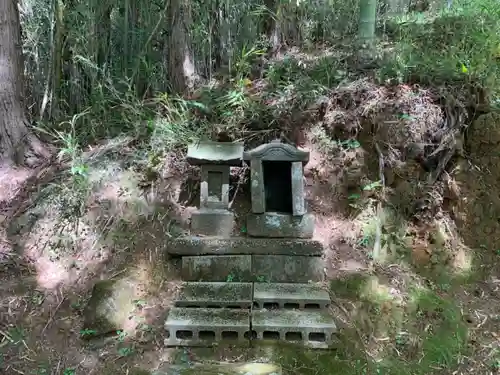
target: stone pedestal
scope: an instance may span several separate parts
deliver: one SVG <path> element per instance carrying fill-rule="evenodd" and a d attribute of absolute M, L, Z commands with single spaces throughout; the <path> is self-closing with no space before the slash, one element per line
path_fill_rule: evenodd
<path fill-rule="evenodd" d="M 191 218 L 191 233 L 195 235 L 215 236 L 222 237 L 229 237 L 232 235 L 234 224 L 234 214 L 228 210 L 222 209 L 212 209 L 202 208 L 193 212 Z"/>
<path fill-rule="evenodd" d="M 249 236 L 256 237 L 291 238 L 299 238 L 303 239 L 312 238 L 314 229 L 314 216 L 311 214 L 307 214 L 300 216 L 295 216 L 271 212 L 267 212 L 262 214 L 251 214 L 247 215 L 247 232 Z"/>

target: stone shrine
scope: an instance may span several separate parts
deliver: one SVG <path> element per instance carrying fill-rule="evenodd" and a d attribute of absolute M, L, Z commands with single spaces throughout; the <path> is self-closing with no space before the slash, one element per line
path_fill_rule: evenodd
<path fill-rule="evenodd" d="M 191 216 L 191 230 L 192 234 L 209 235 L 230 236 L 232 232 L 234 224 L 234 214 L 228 210 L 229 200 L 229 175 L 231 166 L 241 166 L 243 153 L 243 143 L 227 143 L 206 141 L 196 143 L 188 146 L 187 161 L 193 165 L 198 165 L 201 167 L 200 200 L 199 209 Z"/>
<path fill-rule="evenodd" d="M 314 217 L 306 212 L 306 204 L 305 200 L 303 167 L 309 160 L 309 153 L 278 141 L 274 141 L 244 153 L 244 160 L 250 163 L 251 173 L 251 186 L 252 212 L 247 219 L 247 231 L 250 236 L 263 237 L 282 237 L 311 238 L 314 230 Z"/>
<path fill-rule="evenodd" d="M 167 244 L 167 252 L 174 257 L 181 257 L 183 285 L 165 324 L 167 335 L 165 346 L 212 346 L 227 343 L 250 347 L 252 341 L 268 342 L 281 341 L 297 344 L 312 348 L 331 348 L 335 341 L 336 326 L 328 310 L 330 303 L 329 292 L 316 283 L 323 280 L 322 244 L 312 239 L 314 227 L 314 216 L 308 212 L 305 200 L 303 168 L 309 159 L 309 152 L 278 142 L 271 142 L 244 153 L 242 144 L 204 142 L 188 147 L 188 162 L 201 166 L 200 207 L 193 213 L 190 236 L 176 239 Z M 229 168 L 240 164 L 243 160 L 250 164 L 252 212 L 247 215 L 247 236 L 232 237 L 234 217 L 228 208 Z"/>

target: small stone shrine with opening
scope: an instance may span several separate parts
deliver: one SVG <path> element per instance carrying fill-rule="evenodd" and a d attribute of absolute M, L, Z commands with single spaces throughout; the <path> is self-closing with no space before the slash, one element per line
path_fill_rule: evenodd
<path fill-rule="evenodd" d="M 307 213 L 305 198 L 303 166 L 309 161 L 309 153 L 294 146 L 276 141 L 262 145 L 250 151 L 244 153 L 244 160 L 250 163 L 251 175 L 251 190 L 252 212 L 247 219 L 247 231 L 250 236 L 263 237 L 286 237 L 311 238 L 314 230 L 314 217 Z"/>
<path fill-rule="evenodd" d="M 166 246 L 170 257 L 181 257 L 183 284 L 165 323 L 167 333 L 166 346 L 205 346 L 237 344 L 250 347 L 252 341 L 277 341 L 300 344 L 312 348 L 331 348 L 335 341 L 336 325 L 328 310 L 330 303 L 329 293 L 318 283 L 324 280 L 323 247 L 320 242 L 312 239 L 314 228 L 314 216 L 307 211 L 303 169 L 309 159 L 309 153 L 292 145 L 275 141 L 244 152 L 242 143 L 199 142 L 188 147 L 188 161 L 201 167 L 200 199 L 199 208 L 192 214 L 190 235 L 172 240 Z M 240 166 L 244 160 L 250 167 L 251 212 L 246 217 L 246 232 L 233 237 L 234 216 L 229 207 L 229 171 L 231 166 Z"/>

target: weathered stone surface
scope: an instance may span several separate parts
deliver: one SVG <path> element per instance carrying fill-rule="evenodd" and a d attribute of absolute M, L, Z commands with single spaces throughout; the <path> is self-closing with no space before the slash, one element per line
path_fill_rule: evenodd
<path fill-rule="evenodd" d="M 187 256 L 182 258 L 182 276 L 185 281 L 238 282 L 249 282 L 253 281 L 252 272 L 252 260 L 250 255 L 234 255 L 222 256 Z"/>
<path fill-rule="evenodd" d="M 176 307 L 188 307 L 192 308 L 196 307 L 219 308 L 240 308 L 244 309 L 250 307 L 252 303 L 252 283 L 224 282 L 187 282 L 182 285 L 181 293 L 175 303 Z"/>
<path fill-rule="evenodd" d="M 225 363 L 193 363 L 188 366 L 184 365 L 168 365 L 161 369 L 154 372 L 153 375 L 223 375 L 282 375 L 283 373 L 281 367 L 277 365 L 269 363 L 251 363 L 253 362 L 243 363 L 227 362 Z"/>
<path fill-rule="evenodd" d="M 251 214 L 247 215 L 247 233 L 251 236 L 258 237 L 291 238 L 312 238 L 314 230 L 314 216 L 311 214 L 306 214 L 302 216 L 296 216 L 272 212 L 267 212 L 263 214 Z"/>
<path fill-rule="evenodd" d="M 323 277 L 323 260 L 319 257 L 288 256 L 274 255 L 254 255 L 252 258 L 252 268 L 255 279 L 260 282 L 297 283 L 304 283 L 322 281 Z"/>
<path fill-rule="evenodd" d="M 306 214 L 305 196 L 304 183 L 303 166 L 301 162 L 293 162 L 291 169 L 292 198 L 293 216 L 301 216 Z"/>
<path fill-rule="evenodd" d="M 116 280 L 106 280 L 97 282 L 93 289 L 92 294 L 84 311 L 84 329 L 89 333 L 81 337 L 89 339 L 101 335 L 121 330 L 130 325 L 129 321 L 134 312 L 136 305 L 134 301 L 140 298 L 137 291 L 137 283 L 132 278 L 123 278 Z"/>
<path fill-rule="evenodd" d="M 188 349 L 181 347 L 169 350 L 169 362 L 161 366 L 154 375 L 200 375 L 204 374 L 215 375 L 227 375 L 226 370 L 232 375 L 282 375 L 281 367 L 277 363 L 282 359 L 283 351 L 275 347 L 266 347 L 260 346 L 255 348 L 245 345 L 233 346 L 230 342 L 224 343 L 220 345 L 209 347 L 193 347 Z M 292 359 L 296 354 L 296 347 L 290 347 Z M 209 364 L 215 364 L 225 366 L 222 368 L 218 366 L 210 368 Z M 241 362 L 243 358 L 246 362 Z M 211 372 L 213 369 L 215 373 Z"/>
<path fill-rule="evenodd" d="M 323 309 L 328 307 L 330 303 L 330 298 L 329 293 L 318 285 L 311 283 L 307 284 L 285 283 L 255 283 L 253 295 L 253 307 L 257 309 L 261 308 L 268 309 L 278 308 L 283 309 Z"/>
<path fill-rule="evenodd" d="M 264 213 L 266 209 L 265 200 L 264 176 L 263 169 L 263 165 L 261 160 L 252 160 L 250 165 L 251 179 L 251 192 L 252 212 L 257 214 L 260 213 Z"/>
<path fill-rule="evenodd" d="M 234 214 L 231 212 L 224 209 L 200 209 L 192 213 L 191 220 L 191 233 L 197 235 L 217 236 L 228 237 L 232 235 L 234 224 Z"/>
<path fill-rule="evenodd" d="M 243 143 L 237 142 L 225 142 L 201 141 L 188 145 L 187 161 L 191 164 L 195 165 L 212 164 L 238 166 L 240 166 L 242 162 L 244 147 Z"/>
<path fill-rule="evenodd" d="M 248 310 L 221 309 L 185 308 L 174 307 L 170 310 L 168 318 L 164 325 L 168 333 L 165 342 L 165 346 L 211 346 L 216 344 L 221 341 L 228 341 L 244 343 L 248 345 L 248 339 L 250 324 Z"/>
<path fill-rule="evenodd" d="M 222 165 L 201 165 L 201 172 L 200 195 L 200 208 L 217 209 L 227 209 L 229 202 L 229 181 L 230 167 Z"/>
<path fill-rule="evenodd" d="M 284 341 L 298 343 L 311 348 L 329 348 L 334 342 L 334 335 L 337 330 L 332 317 L 325 311 L 281 310 L 252 310 L 252 329 L 255 333 L 257 340 Z"/>
<path fill-rule="evenodd" d="M 321 256 L 323 253 L 323 245 L 318 241 L 306 239 L 293 239 L 236 237 L 228 238 L 206 237 L 200 237 L 193 236 L 189 237 L 179 238 L 169 241 L 166 245 L 166 252 L 170 254 L 177 255 L 245 255 L 249 254 L 264 255 L 289 255 L 312 256 Z"/>
<path fill-rule="evenodd" d="M 281 161 L 288 161 L 292 162 L 299 161 L 306 163 L 309 161 L 309 152 L 295 147 L 289 144 L 282 143 L 278 140 L 261 145 L 254 149 L 243 153 L 243 159 L 249 161 L 258 159 L 258 160 Z"/>

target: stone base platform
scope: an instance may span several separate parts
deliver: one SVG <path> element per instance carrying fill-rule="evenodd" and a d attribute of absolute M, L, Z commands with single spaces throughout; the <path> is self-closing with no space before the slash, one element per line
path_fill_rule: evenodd
<path fill-rule="evenodd" d="M 220 256 L 190 256 L 182 257 L 182 276 L 184 281 L 236 282 L 301 283 L 315 282 L 322 281 L 324 277 L 323 264 L 321 257 L 272 255 L 222 255 Z"/>
<path fill-rule="evenodd" d="M 224 209 L 214 209 L 202 208 L 192 213 L 191 220 L 191 233 L 198 235 L 230 237 L 233 231 L 234 223 L 234 213 Z"/>
<path fill-rule="evenodd" d="M 205 237 L 192 236 L 175 239 L 170 241 L 166 244 L 166 252 L 171 255 L 184 256 L 215 255 L 277 255 L 300 256 L 321 256 L 323 253 L 323 246 L 319 241 L 304 239 L 271 239 L 261 238 L 239 237 L 221 238 L 223 237 Z"/>
<path fill-rule="evenodd" d="M 305 239 L 313 237 L 315 219 L 313 214 L 307 214 L 300 216 L 294 216 L 290 214 L 285 214 L 273 212 L 268 212 L 261 214 L 249 214 L 247 217 L 247 232 L 249 236 L 256 237 L 281 238 L 296 238 Z"/>

